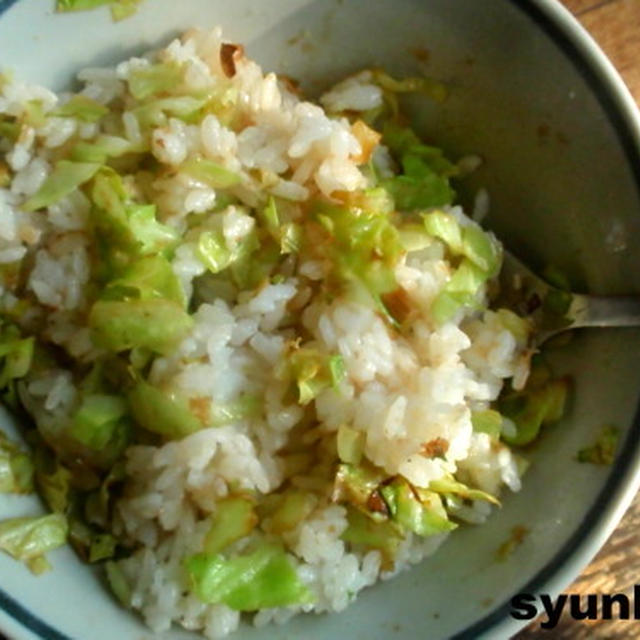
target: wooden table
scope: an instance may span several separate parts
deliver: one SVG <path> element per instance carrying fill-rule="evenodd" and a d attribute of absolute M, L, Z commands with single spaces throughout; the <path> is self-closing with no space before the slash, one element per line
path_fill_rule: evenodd
<path fill-rule="evenodd" d="M 564 4 L 573 12 L 601 46 L 623 77 L 636 101 L 640 104 L 640 0 L 563 0 Z M 634 584 L 640 584 L 640 494 L 638 494 L 624 518 L 607 543 L 581 575 L 565 592 L 585 595 L 591 593 L 602 594 L 625 593 L 629 596 L 633 594 Z M 535 638 L 549 638 L 555 640 L 615 640 L 629 640 L 640 638 L 640 621 L 575 621 L 565 614 L 554 631 L 541 631 L 538 623 L 534 623 L 515 636 L 513 640 L 531 640 Z"/>

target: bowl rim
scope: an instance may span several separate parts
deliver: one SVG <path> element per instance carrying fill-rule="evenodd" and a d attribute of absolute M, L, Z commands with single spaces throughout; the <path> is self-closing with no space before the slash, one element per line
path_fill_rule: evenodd
<path fill-rule="evenodd" d="M 640 195 L 640 111 L 629 90 L 616 69 L 589 33 L 559 0 L 504 0 L 517 8 L 541 30 L 565 56 L 590 88 L 614 130 Z M 606 481 L 584 519 L 565 543 L 556 553 L 517 593 L 546 593 L 555 598 L 577 576 L 604 544 L 623 516 L 640 487 L 640 402 L 626 438 Z M 0 587 L 0 631 L 22 634 L 17 637 L 47 640 L 73 640 L 27 609 Z M 510 618 L 510 599 L 495 607 L 486 615 L 451 637 L 451 640 L 462 640 L 481 638 L 508 638 L 530 622 Z M 0 17 L 9 9 L 20 0 L 0 0 Z"/>

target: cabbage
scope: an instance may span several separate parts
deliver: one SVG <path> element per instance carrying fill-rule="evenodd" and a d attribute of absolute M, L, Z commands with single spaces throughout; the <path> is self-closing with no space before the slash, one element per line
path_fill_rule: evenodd
<path fill-rule="evenodd" d="M 33 477 L 34 467 L 30 456 L 14 443 L 12 442 L 0 430 L 0 493 L 12 493 L 23 494 L 30 493 L 33 489 Z"/>
<path fill-rule="evenodd" d="M 90 10 L 105 5 L 110 5 L 111 13 L 113 20 L 117 21 L 130 16 L 137 10 L 137 7 L 143 0 L 56 0 L 56 11 L 63 12 Z"/>
<path fill-rule="evenodd" d="M 211 526 L 204 539 L 203 546 L 203 551 L 210 554 L 216 554 L 233 542 L 248 535 L 258 523 L 258 519 L 254 509 L 255 501 L 249 497 L 241 496 L 229 496 L 218 501 L 216 505 L 216 510 L 211 519 Z"/>
<path fill-rule="evenodd" d="M 346 370 L 343 358 L 340 354 L 336 354 L 329 357 L 328 363 L 332 387 L 337 388 L 346 376 Z"/>
<path fill-rule="evenodd" d="M 439 211 L 434 211 L 427 214 L 423 214 L 423 220 L 426 231 L 432 236 L 442 241 L 454 255 L 460 255 L 463 251 L 462 229 L 460 225 L 452 214 Z"/>
<path fill-rule="evenodd" d="M 52 111 L 47 115 L 59 117 L 69 117 L 74 118 L 91 123 L 96 122 L 109 113 L 109 109 L 96 101 L 84 95 L 78 94 L 73 96 L 70 100 L 63 105 Z"/>
<path fill-rule="evenodd" d="M 12 117 L 4 115 L 0 115 L 0 136 L 8 139 L 11 143 L 15 143 L 20 134 L 21 126 L 19 122 Z"/>
<path fill-rule="evenodd" d="M 275 240 L 280 240 L 280 219 L 276 203 L 273 196 L 269 196 L 267 204 L 263 209 L 258 212 L 267 230 Z"/>
<path fill-rule="evenodd" d="M 279 496 L 279 502 L 276 508 L 271 515 L 268 529 L 269 533 L 276 534 L 280 534 L 286 531 L 291 531 L 314 511 L 318 503 L 318 498 L 315 494 L 305 491 L 293 489 L 289 489 Z"/>
<path fill-rule="evenodd" d="M 493 236 L 483 230 L 474 224 L 471 224 L 463 228 L 463 238 L 461 252 L 465 256 L 480 269 L 486 272 L 488 279 L 495 276 L 500 272 L 502 258 L 500 245 Z"/>
<path fill-rule="evenodd" d="M 119 396 L 100 394 L 87 394 L 82 399 L 80 406 L 73 415 L 68 433 L 76 440 L 86 446 L 96 451 L 103 451 L 112 440 L 121 438 L 123 426 L 121 419 L 126 415 L 126 402 Z"/>
<path fill-rule="evenodd" d="M 484 231 L 474 223 L 463 226 L 458 222 L 452 214 L 439 211 L 422 214 L 425 227 L 430 234 L 443 242 L 454 256 L 464 256 L 479 269 L 485 272 L 488 278 L 494 277 L 500 270 L 502 257 L 500 245 L 491 234 Z"/>
<path fill-rule="evenodd" d="M 485 433 L 490 436 L 493 440 L 499 440 L 501 435 L 503 420 L 499 412 L 491 409 L 485 409 L 487 410 L 472 411 L 471 418 L 474 432 Z"/>
<path fill-rule="evenodd" d="M 102 293 L 101 298 L 107 300 L 136 300 L 163 299 L 176 303 L 185 309 L 187 302 L 182 287 L 168 260 L 161 255 L 152 255 L 143 257 L 130 263 L 124 270 L 119 277 L 109 282 Z"/>
<path fill-rule="evenodd" d="M 51 511 L 61 513 L 66 513 L 70 503 L 70 496 L 72 475 L 68 468 L 61 463 L 57 458 L 53 458 L 48 450 L 43 447 L 37 447 L 35 455 L 35 479 L 38 491 Z"/>
<path fill-rule="evenodd" d="M 198 255 L 208 269 L 213 273 L 217 273 L 227 268 L 231 263 L 233 259 L 232 252 L 228 249 L 223 235 L 221 231 L 203 231 L 198 238 L 197 251 Z"/>
<path fill-rule="evenodd" d="M 92 339 L 97 346 L 113 352 L 120 352 L 137 347 L 141 347 L 163 354 L 168 354 L 190 331 L 194 321 L 179 303 L 164 299 L 141 299 L 126 301 L 101 300 L 96 302 L 91 309 L 88 321 Z"/>
<path fill-rule="evenodd" d="M 182 67 L 174 62 L 166 62 L 132 69 L 129 74 L 128 81 L 129 90 L 133 97 L 138 100 L 143 100 L 150 97 L 167 93 L 173 91 L 182 84 L 183 75 L 183 71 Z"/>
<path fill-rule="evenodd" d="M 499 401 L 500 412 L 516 424 L 516 434 L 503 433 L 502 438 L 507 444 L 521 446 L 533 442 L 538 436 L 542 426 L 558 421 L 563 415 L 570 384 L 568 377 L 551 380 L 536 388 L 527 387 L 524 391 L 505 395 Z"/>
<path fill-rule="evenodd" d="M 522 317 L 508 309 L 498 309 L 496 313 L 501 323 L 514 337 L 521 345 L 526 345 L 528 342 L 533 329 L 531 322 L 528 318 Z"/>
<path fill-rule="evenodd" d="M 37 99 L 32 99 L 24 103 L 21 123 L 37 129 L 43 127 L 46 123 L 46 116 L 44 112 L 42 101 Z"/>
<path fill-rule="evenodd" d="M 93 536 L 90 542 L 88 559 L 90 563 L 96 563 L 113 557 L 115 554 L 117 543 L 116 538 L 110 534 L 98 534 Z"/>
<path fill-rule="evenodd" d="M 368 548 L 380 550 L 384 563 L 389 569 L 392 564 L 400 545 L 404 539 L 403 533 L 392 520 L 373 521 L 358 509 L 348 508 L 347 514 L 348 524 L 346 530 L 340 535 L 341 539 L 353 545 L 362 545 Z"/>
<path fill-rule="evenodd" d="M 212 426 L 220 426 L 236 422 L 260 415 L 261 403 L 259 396 L 248 394 L 243 394 L 237 400 L 224 404 L 213 404 L 210 409 L 211 423 Z"/>
<path fill-rule="evenodd" d="M 167 393 L 140 379 L 128 393 L 127 397 L 132 416 L 141 427 L 170 439 L 178 439 L 201 429 L 203 425 L 197 417 L 191 411 L 187 400 L 174 394 Z"/>
<path fill-rule="evenodd" d="M 455 195 L 449 184 L 448 180 L 425 168 L 423 175 L 417 176 L 400 175 L 383 180 L 381 184 L 392 196 L 397 209 L 401 211 L 412 211 L 451 204 Z"/>
<path fill-rule="evenodd" d="M 127 191 L 121 177 L 114 171 L 105 168 L 96 176 L 91 193 L 91 197 L 97 209 L 94 213 L 99 230 L 103 232 L 110 241 L 111 249 L 119 247 L 133 254 L 148 254 L 155 253 L 175 243 L 178 237 L 177 231 L 157 221 L 155 204 L 141 204 L 133 202 Z"/>
<path fill-rule="evenodd" d="M 264 226 L 270 237 L 276 241 L 279 245 L 281 254 L 297 253 L 300 251 L 304 236 L 303 228 L 300 224 L 293 222 L 288 222 L 281 224 L 280 215 L 274 197 L 270 196 L 266 206 L 258 212 L 259 218 Z"/>
<path fill-rule="evenodd" d="M 572 293 L 552 288 L 551 287 L 546 294 L 543 301 L 543 311 L 550 316 L 564 319 L 570 308 L 573 298 Z"/>
<path fill-rule="evenodd" d="M 35 341 L 34 337 L 21 338 L 18 329 L 13 326 L 8 326 L 0 334 L 0 360 L 2 364 L 0 371 L 0 388 L 4 388 L 14 380 L 21 378 L 27 374 L 30 369 L 33 360 L 34 346 Z"/>
<path fill-rule="evenodd" d="M 594 444 L 578 450 L 577 459 L 580 462 L 601 465 L 609 465 L 613 464 L 620 437 L 620 430 L 614 426 L 609 425 L 602 428 Z"/>
<path fill-rule="evenodd" d="M 434 299 L 431 308 L 431 314 L 436 324 L 441 325 L 449 321 L 463 308 L 474 308 L 479 306 L 478 297 L 478 292 L 487 279 L 488 274 L 472 263 L 469 259 L 464 258 L 448 282 Z"/>
<path fill-rule="evenodd" d="M 366 437 L 364 432 L 352 428 L 344 424 L 339 427 L 337 435 L 337 450 L 339 459 L 343 462 L 353 465 L 357 465 L 360 463 L 364 449 Z"/>
<path fill-rule="evenodd" d="M 393 120 L 389 120 L 384 123 L 383 130 L 383 142 L 396 157 L 401 158 L 405 153 L 410 152 L 414 149 L 419 149 L 423 144 L 421 140 L 414 131 L 410 127 L 404 126 Z"/>
<path fill-rule="evenodd" d="M 254 289 L 264 283 L 278 265 L 281 257 L 278 247 L 269 240 L 261 245 L 257 231 L 254 227 L 232 251 L 233 258 L 229 268 L 233 282 L 239 289 Z"/>
<path fill-rule="evenodd" d="M 138 147 L 126 139 L 121 137 L 103 134 L 98 136 L 91 142 L 79 141 L 73 148 L 70 156 L 71 160 L 78 162 L 100 163 L 104 164 L 108 158 L 115 157 L 119 157 L 129 153 L 141 152 L 145 151 L 145 147 Z"/>
<path fill-rule="evenodd" d="M 382 487 L 380 492 L 387 505 L 391 519 L 395 521 L 402 530 L 411 531 L 419 536 L 426 537 L 455 529 L 457 525 L 449 520 L 440 497 L 435 491 L 419 490 L 418 495 L 406 481 L 398 477 L 393 482 Z"/>
<path fill-rule="evenodd" d="M 431 235 L 425 230 L 424 226 L 413 223 L 405 223 L 398 227 L 400 243 L 403 249 L 408 253 L 419 251 L 428 247 L 432 244 L 433 241 Z"/>
<path fill-rule="evenodd" d="M 138 5 L 144 0 L 117 0 L 111 4 L 111 14 L 114 21 L 119 21 L 127 18 L 133 15 L 138 9 Z"/>
<path fill-rule="evenodd" d="M 84 514 L 87 521 L 103 528 L 107 527 L 110 519 L 110 514 L 112 503 L 114 499 L 114 489 L 126 478 L 126 468 L 124 459 L 120 458 L 111 466 L 109 471 L 100 484 L 99 489 L 93 491 L 86 497 Z"/>
<path fill-rule="evenodd" d="M 402 127 L 392 122 L 387 122 L 383 131 L 383 142 L 390 150 L 402 167 L 402 173 L 393 177 L 381 181 L 381 185 L 390 193 L 394 200 L 396 209 L 403 211 L 413 211 L 452 204 L 455 194 L 449 183 L 449 178 L 457 173 L 456 167 L 445 158 L 441 150 L 424 144 L 410 128 Z"/>
<path fill-rule="evenodd" d="M 102 165 L 98 163 L 85 163 L 62 160 L 57 162 L 52 172 L 46 179 L 38 191 L 32 196 L 26 200 L 22 207 L 25 211 L 29 212 L 44 208 L 57 202 L 91 179 L 98 172 Z"/>
<path fill-rule="evenodd" d="M 337 206 L 324 202 L 318 202 L 312 214 L 326 232 L 326 241 L 317 243 L 316 250 L 322 256 L 326 256 L 334 267 L 331 277 L 341 283 L 350 299 L 377 309 L 388 315 L 380 297 L 397 289 L 394 269 L 403 252 L 398 231 L 392 222 L 388 212 L 357 206 Z M 373 198 L 366 203 L 367 206 L 384 206 L 384 200 Z"/>
<path fill-rule="evenodd" d="M 378 489 L 386 477 L 383 471 L 366 462 L 357 465 L 340 463 L 335 476 L 331 501 L 349 503 L 362 510 L 369 516 L 375 519 L 379 519 L 380 515 L 387 516 L 387 510 L 385 505 L 381 504 L 378 493 Z"/>
<path fill-rule="evenodd" d="M 152 100 L 145 103 L 134 108 L 130 111 L 136 118 L 143 129 L 155 126 L 162 126 L 167 124 L 167 115 L 188 121 L 198 114 L 203 107 L 208 103 L 210 97 L 178 96 L 171 96 Z"/>
<path fill-rule="evenodd" d="M 336 197 L 343 205 L 349 209 L 356 210 L 355 212 L 358 216 L 363 210 L 383 216 L 388 216 L 394 213 L 394 202 L 387 190 L 379 186 L 375 186 L 366 189 L 349 192 L 337 192 Z"/>
<path fill-rule="evenodd" d="M 128 608 L 131 603 L 131 591 L 123 571 L 116 562 L 106 562 L 105 567 L 107 581 L 113 593 L 123 606 Z"/>
<path fill-rule="evenodd" d="M 476 500 L 485 501 L 495 505 L 500 505 L 499 499 L 488 493 L 477 489 L 474 489 L 458 481 L 452 476 L 445 476 L 439 479 L 431 481 L 429 485 L 429 490 L 441 494 L 452 494 L 466 500 Z"/>
<path fill-rule="evenodd" d="M 23 517 L 7 519 L 0 521 L 0 549 L 17 559 L 25 562 L 34 573 L 40 573 L 50 568 L 43 554 L 65 544 L 68 530 L 67 519 L 62 515 L 57 513 L 38 517 Z"/>
<path fill-rule="evenodd" d="M 190 579 L 193 593 L 203 602 L 210 604 L 223 603 L 235 610 L 244 611 L 255 611 L 260 609 L 313 603 L 313 595 L 300 580 L 286 553 L 279 546 L 265 543 L 252 552 L 227 559 L 218 554 L 201 553 L 188 557 L 184 563 Z"/>
<path fill-rule="evenodd" d="M 395 93 L 421 93 L 433 99 L 438 102 L 444 101 L 447 96 L 447 91 L 445 86 L 441 83 L 430 78 L 424 77 L 408 77 L 401 80 L 396 79 L 380 69 L 374 69 L 372 72 L 374 82 L 380 86 L 384 91 Z"/>
<path fill-rule="evenodd" d="M 303 235 L 302 227 L 296 223 L 291 222 L 289 223 L 285 223 L 280 229 L 280 233 L 281 237 L 280 242 L 280 250 L 282 254 L 297 253 L 300 251 Z"/>
<path fill-rule="evenodd" d="M 316 349 L 304 347 L 295 350 L 289 357 L 289 362 L 292 374 L 298 387 L 299 401 L 302 405 L 308 404 L 321 392 L 330 387 L 336 388 L 340 383 L 346 374 L 343 361 L 341 355 L 334 355 L 330 356 Z"/>
<path fill-rule="evenodd" d="M 10 186 L 12 179 L 12 173 L 10 169 L 6 163 L 0 161 L 0 189 L 6 188 Z M 0 138 L 2 135 L 2 124 L 0 121 Z"/>
<path fill-rule="evenodd" d="M 231 275 L 236 285 L 242 289 L 250 288 L 257 284 L 256 275 L 265 264 L 269 272 L 273 265 L 271 253 L 267 247 L 260 247 L 256 230 L 254 228 L 234 246 L 229 247 L 221 231 L 217 230 L 202 231 L 198 237 L 197 251 L 198 255 L 209 271 L 215 274 L 231 267 Z M 266 275 L 262 274 L 257 277 L 258 282 Z M 263 250 L 254 256 L 258 248 Z"/>
<path fill-rule="evenodd" d="M 195 179 L 209 186 L 214 189 L 226 189 L 238 185 L 242 180 L 241 176 L 210 160 L 201 157 L 197 157 L 186 161 L 180 168 L 181 172 L 185 173 Z"/>

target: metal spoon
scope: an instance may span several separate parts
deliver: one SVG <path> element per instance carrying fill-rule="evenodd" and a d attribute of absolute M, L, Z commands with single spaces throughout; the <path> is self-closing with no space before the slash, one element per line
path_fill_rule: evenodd
<path fill-rule="evenodd" d="M 572 329 L 586 327 L 625 327 L 640 326 L 640 295 L 616 296 L 601 296 L 580 294 L 564 291 L 550 285 L 534 273 L 517 258 L 505 250 L 503 258 L 503 266 L 500 278 L 501 289 L 500 297 L 509 301 L 510 307 L 533 320 L 535 328 L 532 347 L 539 347 L 550 338 L 562 332 Z"/>

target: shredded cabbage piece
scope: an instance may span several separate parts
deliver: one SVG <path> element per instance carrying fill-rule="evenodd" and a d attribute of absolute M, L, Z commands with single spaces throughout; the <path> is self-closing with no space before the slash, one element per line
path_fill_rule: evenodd
<path fill-rule="evenodd" d="M 382 301 L 382 296 L 397 289 L 397 283 L 394 270 L 403 252 L 398 231 L 392 221 L 388 211 L 386 198 L 378 198 L 379 189 L 375 189 L 374 197 L 368 198 L 361 204 L 349 203 L 345 206 L 337 206 L 327 203 L 317 203 L 313 215 L 326 233 L 326 240 L 313 248 L 322 256 L 329 259 L 333 267 L 331 276 L 346 293 L 347 297 L 366 305 L 380 310 L 389 315 Z"/>
<path fill-rule="evenodd" d="M 583 448 L 578 451 L 577 458 L 578 462 L 600 465 L 609 465 L 613 464 L 621 435 L 620 429 L 612 425 L 608 425 L 602 428 L 595 441 L 592 445 Z"/>
<path fill-rule="evenodd" d="M 337 435 L 337 446 L 338 456 L 342 462 L 354 465 L 358 465 L 362 459 L 366 437 L 365 433 L 354 429 L 344 424 L 339 427 Z"/>
<path fill-rule="evenodd" d="M 73 416 L 70 427 L 68 431 L 69 435 L 79 442 L 93 450 L 102 451 L 115 438 L 122 439 L 127 437 L 121 431 L 126 428 L 121 419 L 127 414 L 126 403 L 121 396 L 98 394 L 87 394 L 82 398 L 82 402 Z"/>
<path fill-rule="evenodd" d="M 488 502 L 499 507 L 501 502 L 494 496 L 481 490 L 472 488 L 456 480 L 452 475 L 448 475 L 436 480 L 430 482 L 429 486 L 429 490 L 441 494 L 452 494 L 457 496 L 466 500 L 476 500 Z"/>
<path fill-rule="evenodd" d="M 140 379 L 129 392 L 127 397 L 131 413 L 137 424 L 147 430 L 161 435 L 169 439 L 179 439 L 202 428 L 203 424 L 192 412 L 187 401 L 175 394 L 168 394 L 148 383 Z"/>
<path fill-rule="evenodd" d="M 128 82 L 129 90 L 134 98 L 138 100 L 144 100 L 150 97 L 172 92 L 179 88 L 182 82 L 183 74 L 183 70 L 182 66 L 174 62 L 163 62 L 147 66 L 143 66 L 132 70 L 128 77 Z"/>
<path fill-rule="evenodd" d="M 478 298 L 478 292 L 489 276 L 466 257 L 460 264 L 448 282 L 438 294 L 432 303 L 431 310 L 432 317 L 437 325 L 441 325 L 449 321 L 462 309 L 480 307 L 480 302 Z"/>
<path fill-rule="evenodd" d="M 91 197 L 96 207 L 94 214 L 97 227 L 104 236 L 111 252 L 119 248 L 132 255 L 144 255 L 156 253 L 174 244 L 178 237 L 178 231 L 159 222 L 156 218 L 156 206 L 152 204 L 137 203 L 133 199 L 120 176 L 116 172 L 105 167 L 94 179 L 91 191 Z"/>
<path fill-rule="evenodd" d="M 537 438 L 543 425 L 550 424 L 559 420 L 563 416 L 571 381 L 566 377 L 551 380 L 539 387 L 531 388 L 530 384 L 521 392 L 507 394 L 500 399 L 498 404 L 501 413 L 515 423 L 517 430 L 515 434 L 509 434 L 503 431 L 502 438 L 508 445 L 521 446 L 529 444 Z"/>
<path fill-rule="evenodd" d="M 338 354 L 329 356 L 318 350 L 306 347 L 294 349 L 289 357 L 290 367 L 298 389 L 300 404 L 305 405 L 312 401 L 318 394 L 330 387 L 337 388 L 346 374 L 342 357 Z"/>
<path fill-rule="evenodd" d="M 503 419 L 499 412 L 491 409 L 485 409 L 487 410 L 473 411 L 471 415 L 472 424 L 474 431 L 487 434 L 494 440 L 499 440 L 501 435 Z"/>
<path fill-rule="evenodd" d="M 110 561 L 105 564 L 106 577 L 109 585 L 113 593 L 124 607 L 129 608 L 131 601 L 131 590 L 124 574 L 124 573 L 117 563 Z"/>
<path fill-rule="evenodd" d="M 101 169 L 101 164 L 94 163 L 73 162 L 61 159 L 55 166 L 53 171 L 45 180 L 40 189 L 23 204 L 22 208 L 29 212 L 44 208 L 59 201 L 90 180 Z"/>
<path fill-rule="evenodd" d="M 96 122 L 109 113 L 109 109 L 105 106 L 90 98 L 81 94 L 73 95 L 70 100 L 63 105 L 51 111 L 48 115 L 58 117 L 67 117 L 76 118 L 85 122 L 91 123 Z"/>
<path fill-rule="evenodd" d="M 233 609 L 243 611 L 254 611 L 262 608 L 287 606 L 312 603 L 314 599 L 310 591 L 300 580 L 288 556 L 279 546 L 265 543 L 252 552 L 246 554 L 225 559 L 222 555 L 202 553 L 188 557 L 185 562 L 186 571 L 190 577 L 192 590 L 199 599 L 206 603 L 214 603 L 221 602 Z"/>
<path fill-rule="evenodd" d="M 412 130 L 390 121 L 385 124 L 382 141 L 394 155 L 402 168 L 402 172 L 395 176 L 381 181 L 381 185 L 392 195 L 396 208 L 402 211 L 410 211 L 423 210 L 451 204 L 456 194 L 450 186 L 449 178 L 457 174 L 457 168 L 445 158 L 441 150 L 424 144 Z"/>
<path fill-rule="evenodd" d="M 117 158 L 130 153 L 137 153 L 146 151 L 145 146 L 137 146 L 127 139 L 107 134 L 98 136 L 92 143 L 80 141 L 73 148 L 70 155 L 71 160 L 77 162 L 97 163 L 104 164 L 111 158 Z"/>
<path fill-rule="evenodd" d="M 9 439 L 1 430 L 0 432 L 0 493 L 9 493 L 26 494 L 32 492 L 33 488 L 33 482 L 34 466 L 30 455 L 20 447 Z"/>
<path fill-rule="evenodd" d="M 367 548 L 380 550 L 383 558 L 383 568 L 389 569 L 393 567 L 393 563 L 399 547 L 405 537 L 402 532 L 392 520 L 374 521 L 359 510 L 354 508 L 348 508 L 348 528 L 340 535 L 341 539 L 353 545 L 361 545 Z"/>
<path fill-rule="evenodd" d="M 279 534 L 293 529 L 313 512 L 317 505 L 319 500 L 317 495 L 311 492 L 293 489 L 289 489 L 278 496 L 278 504 L 268 520 L 268 531 L 273 534 Z"/>
<path fill-rule="evenodd" d="M 333 502 L 347 502 L 360 509 L 375 519 L 380 513 L 369 508 L 371 496 L 375 494 L 386 476 L 382 470 L 363 460 L 360 465 L 346 464 L 340 464 L 335 475 L 332 497 Z M 383 508 L 383 515 L 387 516 L 387 510 Z"/>
<path fill-rule="evenodd" d="M 36 574 L 42 573 L 50 568 L 44 554 L 63 545 L 66 541 L 68 526 L 66 518 L 60 514 L 55 513 L 43 516 L 11 518 L 0 521 L 0 549 L 17 559 L 22 561 Z"/>
<path fill-rule="evenodd" d="M 180 171 L 207 185 L 214 189 L 226 189 L 237 185 L 241 183 L 242 179 L 239 174 L 232 172 L 220 165 L 210 160 L 201 157 L 197 157 L 186 162 L 180 167 Z"/>
<path fill-rule="evenodd" d="M 99 346 L 113 352 L 120 352 L 137 347 L 142 347 L 161 354 L 168 354 L 176 344 L 188 334 L 193 324 L 193 318 L 176 302 L 164 299 L 140 299 L 127 301 L 109 300 L 98 300 L 91 309 L 88 321 L 93 341 Z"/>
<path fill-rule="evenodd" d="M 65 466 L 44 447 L 40 446 L 36 449 L 34 461 L 35 471 L 35 479 L 38 490 L 51 511 L 65 514 L 70 504 L 70 498 L 72 475 L 71 471 Z"/>
<path fill-rule="evenodd" d="M 382 487 L 380 491 L 387 505 L 391 517 L 404 531 L 411 531 L 419 536 L 426 537 L 455 529 L 457 525 L 449 520 L 441 499 L 436 491 L 414 490 L 408 482 L 401 478 L 396 478 L 393 482 Z"/>
<path fill-rule="evenodd" d="M 255 501 L 247 496 L 229 496 L 218 501 L 216 505 L 216 510 L 211 519 L 211 526 L 204 539 L 203 546 L 203 551 L 210 554 L 216 554 L 233 542 L 249 534 L 259 522 L 254 509 Z"/>
<path fill-rule="evenodd" d="M 175 303 L 186 309 L 187 302 L 183 290 L 168 260 L 163 255 L 150 255 L 138 259 L 130 263 L 124 270 L 121 275 L 108 283 L 101 296 L 104 300 L 139 300 L 164 299 Z"/>

